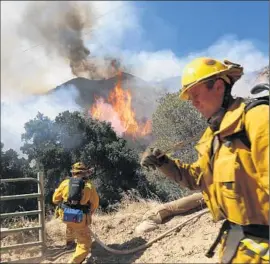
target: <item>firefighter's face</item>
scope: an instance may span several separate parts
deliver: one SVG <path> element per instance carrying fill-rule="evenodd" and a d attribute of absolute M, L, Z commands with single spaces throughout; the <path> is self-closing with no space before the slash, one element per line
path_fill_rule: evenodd
<path fill-rule="evenodd" d="M 209 118 L 215 113 L 218 111 L 222 104 L 224 92 L 225 89 L 223 81 L 219 80 L 216 80 L 213 85 L 210 89 L 208 83 L 203 83 L 199 84 L 187 91 L 189 97 L 193 105 L 205 118 Z"/>

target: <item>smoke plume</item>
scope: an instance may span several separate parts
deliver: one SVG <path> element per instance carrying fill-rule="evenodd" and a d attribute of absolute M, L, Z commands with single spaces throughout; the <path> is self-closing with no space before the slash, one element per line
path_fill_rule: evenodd
<path fill-rule="evenodd" d="M 84 2 L 69 1 L 41 2 L 37 1 L 28 5 L 22 17 L 23 24 L 22 22 L 18 29 L 21 38 L 25 38 L 30 42 L 38 45 L 42 43 L 47 54 L 59 56 L 69 61 L 69 64 L 73 75 L 86 78 L 93 79 L 105 78 L 115 73 L 117 69 L 118 64 L 115 59 L 98 59 L 91 55 L 90 50 L 84 45 L 84 37 L 91 39 L 94 24 L 97 17 L 91 4 Z"/>

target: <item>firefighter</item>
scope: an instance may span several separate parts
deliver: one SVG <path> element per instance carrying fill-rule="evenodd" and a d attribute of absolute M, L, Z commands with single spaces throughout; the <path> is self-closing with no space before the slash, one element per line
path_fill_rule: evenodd
<path fill-rule="evenodd" d="M 203 57 L 195 59 L 185 66 L 182 77 L 182 88 L 180 92 L 180 100 L 190 100 L 193 105 L 208 121 L 208 127 L 197 144 L 198 160 L 191 164 L 186 164 L 177 159 L 171 159 L 160 150 L 151 148 L 146 150 L 142 156 L 141 165 L 148 168 L 157 168 L 167 176 L 184 187 L 201 190 L 205 201 L 213 217 L 214 221 L 225 220 L 215 241 L 206 254 L 207 257 L 213 257 L 217 243 L 221 243 L 219 258 L 221 263 L 269 263 L 269 247 L 268 243 L 269 237 L 269 97 L 266 101 L 254 100 L 247 104 L 241 97 L 232 98 L 231 91 L 236 81 L 240 79 L 243 74 L 243 66 L 226 60 L 222 62 L 212 58 Z"/>
<path fill-rule="evenodd" d="M 91 173 L 82 162 L 77 162 L 72 167 L 71 174 L 72 172 L 72 177 L 63 181 L 55 191 L 53 195 L 53 203 L 58 205 L 58 216 L 66 225 L 67 245 L 67 249 L 71 249 L 74 245 L 74 241 L 76 238 L 76 249 L 69 263 L 82 263 L 90 251 L 92 243 L 89 227 L 91 223 L 91 217 L 99 205 L 99 197 L 94 186 L 87 176 Z"/>

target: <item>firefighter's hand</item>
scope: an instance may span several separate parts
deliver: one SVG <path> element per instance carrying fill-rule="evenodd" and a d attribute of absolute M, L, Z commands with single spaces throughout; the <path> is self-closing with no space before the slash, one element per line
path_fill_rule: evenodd
<path fill-rule="evenodd" d="M 162 166 L 164 163 L 168 162 L 168 157 L 165 155 L 161 155 L 162 153 L 160 149 L 154 148 L 149 148 L 151 149 L 147 149 L 142 155 L 141 162 L 140 161 L 141 166 L 142 166 L 148 169 L 151 168 L 154 170 L 158 167 Z M 159 156 L 161 157 L 158 157 Z"/>

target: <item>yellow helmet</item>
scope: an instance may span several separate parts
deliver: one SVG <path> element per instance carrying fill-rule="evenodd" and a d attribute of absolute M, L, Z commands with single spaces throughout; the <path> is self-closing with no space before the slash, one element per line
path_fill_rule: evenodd
<path fill-rule="evenodd" d="M 240 79 L 243 73 L 243 67 L 240 65 L 226 60 L 225 59 L 223 63 L 215 59 L 205 57 L 201 57 L 195 59 L 185 66 L 182 76 L 182 87 L 180 93 L 180 99 L 185 100 L 189 100 L 188 96 L 186 92 L 191 88 L 198 84 L 214 78 L 222 78 L 226 82 L 232 85 L 238 80 Z"/>
<path fill-rule="evenodd" d="M 72 168 L 71 172 L 75 174 L 86 172 L 88 171 L 87 167 L 83 164 L 85 163 L 79 162 L 76 163 L 72 165 Z"/>

